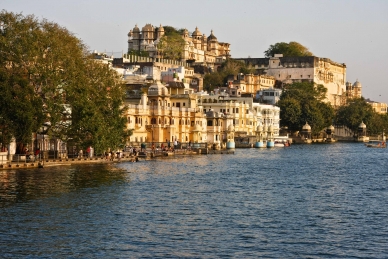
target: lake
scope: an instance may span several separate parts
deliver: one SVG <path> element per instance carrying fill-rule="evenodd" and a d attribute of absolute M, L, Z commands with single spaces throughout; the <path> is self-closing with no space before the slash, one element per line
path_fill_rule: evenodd
<path fill-rule="evenodd" d="M 256 149 L 236 149 L 235 154 L 190 156 L 129 163 L 48 167 L 42 169 L 0 170 L 0 258 L 388 258 L 388 188 L 387 149 L 367 148 L 362 143 L 337 143 L 332 144 L 294 145 L 288 148 Z"/>

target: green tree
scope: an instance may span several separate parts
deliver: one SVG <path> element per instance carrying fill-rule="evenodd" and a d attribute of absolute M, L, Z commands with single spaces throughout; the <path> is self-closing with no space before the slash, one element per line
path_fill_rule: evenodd
<path fill-rule="evenodd" d="M 317 134 L 326 127 L 331 125 L 334 118 L 334 111 L 330 104 L 323 101 L 327 90 L 321 85 L 315 85 L 314 83 L 306 82 L 301 83 L 295 83 L 286 86 L 277 104 L 280 108 L 280 125 L 283 127 L 287 127 L 292 131 L 296 131 L 301 130 L 302 126 L 307 122 L 311 127 L 313 134 Z"/>
<path fill-rule="evenodd" d="M 293 41 L 292 41 L 288 43 L 284 42 L 280 42 L 270 46 L 264 53 L 266 58 L 272 57 L 276 54 L 283 54 L 284 57 L 308 56 L 313 56 L 313 53 L 312 53 L 304 46 L 297 42 Z"/>
<path fill-rule="evenodd" d="M 367 125 L 372 125 L 374 114 L 373 108 L 366 102 L 364 98 L 357 98 L 348 100 L 347 105 L 339 107 L 336 113 L 336 124 L 343 125 L 347 127 L 355 133 L 357 133 L 359 125 L 363 122 Z M 370 130 L 374 131 L 373 127 L 367 126 L 369 131 Z"/>
<path fill-rule="evenodd" d="M 165 58 L 175 60 L 179 60 L 183 58 L 183 54 L 185 45 L 185 43 L 184 39 L 183 39 L 180 31 L 170 26 L 164 26 L 165 33 L 161 38 L 157 46 L 159 53 Z"/>
<path fill-rule="evenodd" d="M 4 11 L 0 11 L 0 78 L 0 104 L 0 122 L 4 144 L 10 143 L 12 137 L 16 138 L 18 154 L 22 151 L 24 144 L 31 142 L 32 134 L 39 130 L 43 123 L 51 125 L 49 134 L 63 140 L 76 139 L 78 135 L 82 136 L 87 130 L 80 126 L 82 121 L 89 119 L 90 124 L 96 124 L 100 120 L 118 126 L 117 131 L 103 131 L 109 141 L 101 141 L 101 150 L 115 145 L 129 133 L 125 130 L 125 121 L 123 117 L 123 94 L 122 87 L 115 74 L 105 66 L 90 59 L 90 54 L 82 42 L 66 29 L 53 22 L 45 20 L 40 21 L 32 15 L 25 16 Z M 89 137 L 84 139 L 95 138 L 94 146 L 99 146 L 97 138 L 100 128 L 96 127 L 86 133 Z M 80 145 L 86 145 L 83 139 L 78 138 Z M 110 113 L 104 109 L 110 107 Z M 110 89 L 109 93 L 103 89 Z M 83 115 L 76 117 L 77 113 Z"/>

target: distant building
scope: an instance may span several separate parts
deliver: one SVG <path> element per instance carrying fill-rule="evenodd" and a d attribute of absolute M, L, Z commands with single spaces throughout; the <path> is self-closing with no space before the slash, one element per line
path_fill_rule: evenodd
<path fill-rule="evenodd" d="M 372 106 L 373 110 L 378 113 L 381 114 L 386 114 L 387 112 L 387 105 L 386 103 L 376 102 L 369 99 L 366 99 L 365 101 Z"/>
<path fill-rule="evenodd" d="M 278 54 L 270 58 L 238 58 L 234 60 L 242 61 L 248 65 L 248 64 L 255 68 L 257 74 L 266 74 L 275 78 L 279 86 L 283 86 L 287 84 L 291 84 L 295 82 L 312 82 L 316 84 L 322 84 L 327 90 L 326 100 L 334 106 L 340 106 L 346 102 L 346 88 L 345 84 L 346 80 L 346 65 L 343 63 L 338 63 L 326 58 L 320 58 L 315 56 L 301 57 L 284 57 L 280 54 Z"/>
<path fill-rule="evenodd" d="M 361 98 L 362 94 L 362 87 L 361 83 L 357 80 L 356 81 L 353 85 L 349 82 L 346 82 L 346 94 L 348 98 Z"/>
<path fill-rule="evenodd" d="M 257 99 L 261 102 L 273 105 L 276 105 L 280 98 L 282 91 L 283 90 L 279 89 L 272 88 L 270 89 L 264 89 L 260 91 L 258 91 L 256 95 L 256 99 Z"/>
<path fill-rule="evenodd" d="M 185 45 L 183 51 L 183 57 L 181 61 L 189 61 L 194 64 L 198 64 L 210 67 L 213 69 L 217 64 L 221 64 L 226 58 L 230 57 L 230 43 L 219 42 L 212 30 L 209 37 L 207 37 L 196 28 L 194 32 L 190 35 L 187 29 L 183 29 L 182 36 L 185 42 Z M 147 24 L 140 30 L 137 25 L 128 33 L 128 53 L 133 50 L 138 51 L 144 51 L 148 52 L 149 56 L 153 58 L 161 58 L 157 45 L 159 44 L 160 39 L 164 36 L 165 32 L 163 26 L 155 27 L 151 24 Z"/>
<path fill-rule="evenodd" d="M 254 94 L 259 91 L 265 89 L 273 88 L 275 85 L 275 79 L 273 76 L 248 74 L 245 75 L 241 73 L 236 76 L 232 75 L 228 77 L 227 81 L 228 87 L 233 87 L 241 90 L 241 93 L 250 93 Z"/>

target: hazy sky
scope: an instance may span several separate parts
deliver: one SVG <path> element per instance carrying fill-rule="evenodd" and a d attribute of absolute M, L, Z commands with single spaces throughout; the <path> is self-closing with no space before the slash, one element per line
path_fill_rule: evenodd
<path fill-rule="evenodd" d="M 84 41 L 92 50 L 105 51 L 109 54 L 114 52 L 116 57 L 127 50 L 127 33 L 137 24 L 141 29 L 147 22 L 157 27 L 161 24 L 181 28 L 186 28 L 192 33 L 196 27 L 208 37 L 212 29 L 219 41 L 231 43 L 231 54 L 233 58 L 249 57 L 264 57 L 264 52 L 272 43 L 296 41 L 309 48 L 314 55 L 347 65 L 347 80 L 353 83 L 358 79 L 362 85 L 363 96 L 372 100 L 388 103 L 387 71 L 388 67 L 388 0 L 306 0 L 302 1 L 294 0 L 216 0 L 177 1 L 171 0 L 112 0 L 108 1 L 92 0 L 0 0 L 0 9 L 17 13 L 30 14 L 53 21 L 67 28 Z"/>

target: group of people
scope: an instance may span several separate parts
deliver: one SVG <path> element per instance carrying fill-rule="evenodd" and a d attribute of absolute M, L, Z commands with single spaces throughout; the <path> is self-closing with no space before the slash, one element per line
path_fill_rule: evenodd
<path fill-rule="evenodd" d="M 118 151 L 114 152 L 116 151 L 107 151 L 104 153 L 105 159 L 109 161 L 113 161 L 116 157 L 120 162 L 123 152 L 119 150 Z"/>

